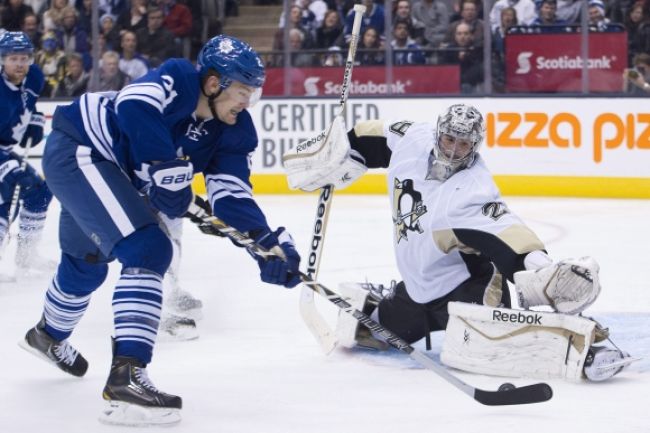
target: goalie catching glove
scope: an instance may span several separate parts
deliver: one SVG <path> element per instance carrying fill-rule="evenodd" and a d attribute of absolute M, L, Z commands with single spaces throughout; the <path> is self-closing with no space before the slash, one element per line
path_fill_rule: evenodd
<path fill-rule="evenodd" d="M 577 314 L 583 311 L 597 299 L 601 289 L 598 276 L 599 266 L 592 257 L 572 258 L 553 263 L 547 255 L 539 250 L 527 255 L 525 262 L 526 268 L 531 270 L 516 272 L 514 276 L 515 287 L 521 307 L 526 309 L 536 306 L 548 305 L 558 312 L 568 314 Z"/>
<path fill-rule="evenodd" d="M 304 191 L 313 191 L 328 185 L 333 185 L 335 189 L 341 189 L 347 187 L 364 174 L 367 169 L 361 154 L 351 148 L 342 117 L 337 115 L 328 130 L 324 131 L 316 137 L 303 142 L 283 155 L 283 165 L 286 171 L 289 185 L 291 189 L 300 189 Z"/>

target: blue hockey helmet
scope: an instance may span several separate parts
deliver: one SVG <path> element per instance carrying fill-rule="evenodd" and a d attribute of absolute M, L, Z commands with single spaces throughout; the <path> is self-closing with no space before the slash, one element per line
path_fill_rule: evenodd
<path fill-rule="evenodd" d="M 15 32 L 7 31 L 0 36 L 0 56 L 4 58 L 6 56 L 10 54 L 26 54 L 33 57 L 34 47 L 30 39 L 24 32 L 16 31 Z"/>
<path fill-rule="evenodd" d="M 237 81 L 248 86 L 259 88 L 263 86 L 265 78 L 265 70 L 262 62 L 259 56 L 251 46 L 244 42 L 236 38 L 224 35 L 218 35 L 209 40 L 203 47 L 199 53 L 197 58 L 198 68 L 202 77 L 211 69 L 215 70 L 220 76 L 221 82 L 221 88 L 225 89 L 230 85 L 232 81 Z"/>

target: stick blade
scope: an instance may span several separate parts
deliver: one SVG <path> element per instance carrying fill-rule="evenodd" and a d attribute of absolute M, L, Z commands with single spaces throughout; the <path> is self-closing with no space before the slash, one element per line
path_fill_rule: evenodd
<path fill-rule="evenodd" d="M 550 400 L 553 395 L 552 387 L 545 383 L 538 383 L 517 388 L 500 391 L 488 391 L 476 389 L 474 393 L 474 399 L 479 402 L 485 405 L 492 406 L 529 404 L 544 402 Z"/>

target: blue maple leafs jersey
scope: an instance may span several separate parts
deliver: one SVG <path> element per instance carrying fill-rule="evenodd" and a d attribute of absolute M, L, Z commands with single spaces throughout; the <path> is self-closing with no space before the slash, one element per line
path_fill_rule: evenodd
<path fill-rule="evenodd" d="M 39 67 L 35 65 L 31 65 L 26 77 L 21 85 L 17 86 L 7 81 L 3 74 L 0 78 L 0 149 L 7 152 L 11 150 L 13 146 L 21 141 L 31 118 L 32 113 L 36 111 L 35 104 L 44 86 L 44 76 Z"/>
<path fill-rule="evenodd" d="M 70 105 L 56 109 L 75 127 L 84 145 L 94 148 L 102 157 L 118 165 L 139 191 L 146 191 L 150 182 L 147 168 L 153 161 L 167 161 L 182 157 L 188 157 L 193 164 L 195 173 L 203 172 L 214 214 L 240 231 L 269 228 L 264 215 L 253 199 L 250 181 L 250 155 L 257 146 L 257 134 L 249 113 L 245 110 L 241 112 L 235 125 L 228 125 L 216 119 L 199 119 L 194 114 L 200 93 L 200 76 L 192 64 L 184 59 L 171 59 L 117 92 L 87 93 Z"/>

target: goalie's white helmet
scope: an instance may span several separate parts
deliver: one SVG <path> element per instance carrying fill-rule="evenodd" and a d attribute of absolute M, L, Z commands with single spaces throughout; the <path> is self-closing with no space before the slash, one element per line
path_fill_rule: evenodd
<path fill-rule="evenodd" d="M 470 167 L 475 163 L 479 147 L 483 141 L 485 133 L 485 127 L 482 115 L 475 107 L 463 104 L 456 104 L 449 107 L 438 119 L 434 146 L 429 158 L 429 170 L 427 174 L 427 179 L 444 181 L 460 170 Z"/>

